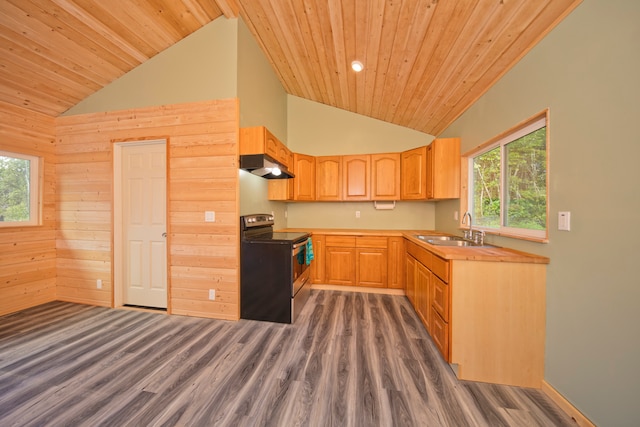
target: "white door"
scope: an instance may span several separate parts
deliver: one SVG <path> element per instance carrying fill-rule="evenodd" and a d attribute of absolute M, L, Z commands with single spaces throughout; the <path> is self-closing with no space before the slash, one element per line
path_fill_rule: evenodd
<path fill-rule="evenodd" d="M 162 308 L 167 308 L 166 229 L 166 146 L 164 141 L 137 145 L 124 144 L 122 148 L 121 167 L 122 173 L 121 190 L 122 204 L 122 258 L 123 304 Z"/>

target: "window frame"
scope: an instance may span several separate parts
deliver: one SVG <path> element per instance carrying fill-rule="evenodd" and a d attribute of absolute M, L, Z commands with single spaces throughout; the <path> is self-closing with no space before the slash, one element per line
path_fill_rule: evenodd
<path fill-rule="evenodd" d="M 5 157 L 9 157 L 29 161 L 30 163 L 29 186 L 29 221 L 0 221 L 0 228 L 17 227 L 29 227 L 42 225 L 42 190 L 43 186 L 42 179 L 43 159 L 37 156 L 3 150 L 0 150 L 0 156 Z"/>
<path fill-rule="evenodd" d="M 461 157 L 461 187 L 460 212 L 467 212 L 472 205 L 473 172 L 472 165 L 474 158 L 497 147 L 501 147 L 500 223 L 500 228 L 485 227 L 473 224 L 474 229 L 481 230 L 488 234 L 520 239 L 544 243 L 548 243 L 550 220 L 549 214 L 550 210 L 549 187 L 550 165 L 550 130 L 549 109 L 545 110 L 521 122 L 484 143 L 465 153 Z M 504 226 L 505 204 L 505 185 L 504 175 L 505 165 L 504 146 L 531 132 L 541 128 L 546 127 L 545 143 L 546 159 L 546 225 L 544 230 L 534 230 Z M 468 225 L 462 224 L 462 215 L 460 215 L 459 224 L 460 229 L 468 228 Z"/>

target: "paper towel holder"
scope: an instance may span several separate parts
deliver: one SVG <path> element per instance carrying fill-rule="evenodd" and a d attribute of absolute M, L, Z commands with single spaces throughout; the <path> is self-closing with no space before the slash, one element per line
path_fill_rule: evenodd
<path fill-rule="evenodd" d="M 391 210 L 395 208 L 396 202 L 397 201 L 374 201 L 374 208 L 377 210 Z"/>

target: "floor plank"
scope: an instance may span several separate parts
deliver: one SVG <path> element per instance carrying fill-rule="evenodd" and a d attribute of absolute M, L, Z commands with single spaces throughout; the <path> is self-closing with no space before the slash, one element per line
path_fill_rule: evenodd
<path fill-rule="evenodd" d="M 0 426 L 72 425 L 77 426 L 291 426 L 575 426 L 572 420 L 538 390 L 459 381 L 437 351 L 405 296 L 315 290 L 295 325 L 242 320 L 237 322 L 193 318 L 141 311 L 119 310 L 56 302 L 0 317 Z"/>

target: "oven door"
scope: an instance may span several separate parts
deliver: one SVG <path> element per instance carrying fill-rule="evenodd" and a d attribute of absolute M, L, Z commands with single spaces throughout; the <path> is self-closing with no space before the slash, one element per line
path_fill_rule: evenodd
<path fill-rule="evenodd" d="M 293 295 L 295 295 L 300 288 L 304 285 L 304 283 L 308 277 L 307 269 L 310 267 L 307 263 L 307 240 L 304 241 L 294 244 L 292 251 L 292 271 Z"/>

